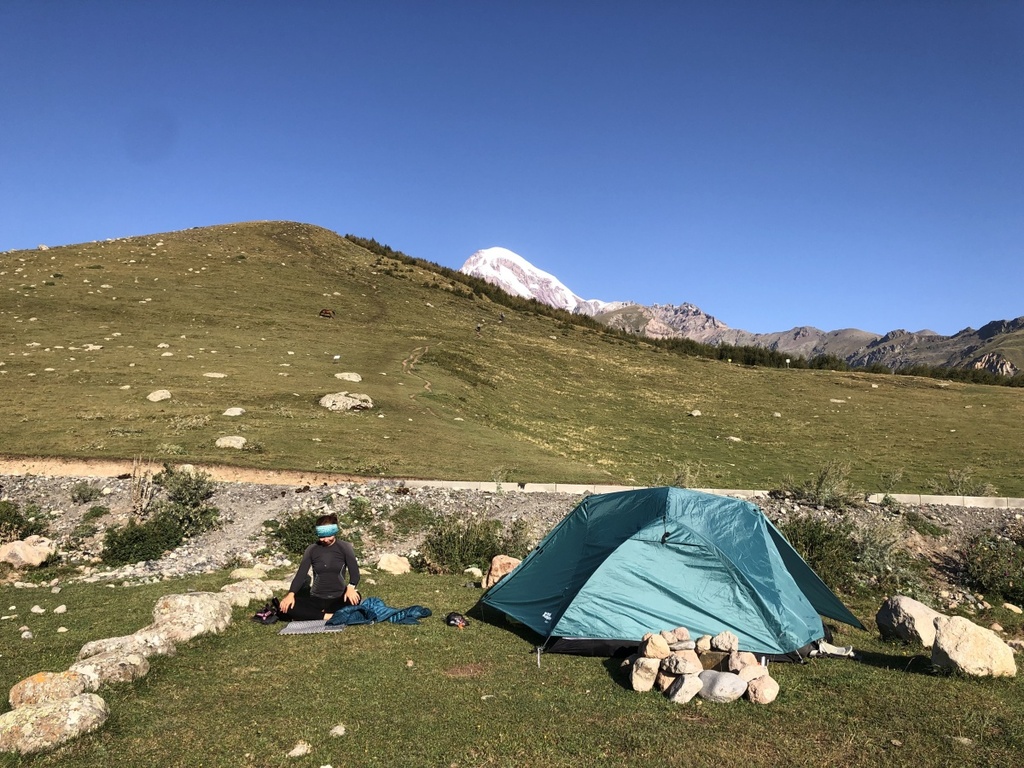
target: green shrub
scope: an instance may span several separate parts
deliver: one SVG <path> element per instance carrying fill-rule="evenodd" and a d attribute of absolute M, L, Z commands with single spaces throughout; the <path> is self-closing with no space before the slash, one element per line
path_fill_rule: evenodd
<path fill-rule="evenodd" d="M 296 558 L 301 557 L 308 546 L 316 541 L 315 529 L 316 521 L 323 513 L 322 511 L 308 511 L 289 517 L 282 521 L 272 519 L 263 522 L 269 536 L 283 552 Z M 363 548 L 362 536 L 358 530 L 342 528 L 338 535 L 340 539 L 351 543 L 358 559 L 362 554 Z"/>
<path fill-rule="evenodd" d="M 990 483 L 976 480 L 973 475 L 973 470 L 970 466 L 959 469 L 952 468 L 948 469 L 945 476 L 937 479 L 930 480 L 928 484 L 931 491 L 939 495 L 968 496 L 994 496 L 998 494 L 997 488 Z"/>
<path fill-rule="evenodd" d="M 168 464 L 164 464 L 164 470 L 153 476 L 153 483 L 163 488 L 166 492 L 170 501 L 187 507 L 196 508 L 202 506 L 205 501 L 212 497 L 215 487 L 209 475 L 199 471 L 178 471 Z"/>
<path fill-rule="evenodd" d="M 218 525 L 220 512 L 217 507 L 205 505 L 193 507 L 173 502 L 160 502 L 154 506 L 153 516 L 166 515 L 175 521 L 180 530 L 184 539 L 192 538 L 214 528 Z"/>
<path fill-rule="evenodd" d="M 82 522 L 88 522 L 99 518 L 110 513 L 110 509 L 105 506 L 97 505 L 91 507 L 82 517 Z"/>
<path fill-rule="evenodd" d="M 929 520 L 915 510 L 907 510 L 903 516 L 906 523 L 911 529 L 924 536 L 940 537 L 948 533 L 948 529 Z"/>
<path fill-rule="evenodd" d="M 215 486 L 208 474 L 195 471 L 179 472 L 165 463 L 164 470 L 153 477 L 153 483 L 163 488 L 168 496 L 168 501 L 157 504 L 154 508 L 154 516 L 167 515 L 174 519 L 184 539 L 191 538 L 215 527 L 219 520 L 219 508 L 203 503 L 214 494 Z"/>
<path fill-rule="evenodd" d="M 32 535 L 45 535 L 47 531 L 47 525 L 41 518 L 40 510 L 34 505 L 28 505 L 24 514 L 15 503 L 7 501 L 0 501 L 0 544 L 24 539 Z"/>
<path fill-rule="evenodd" d="M 995 593 L 1014 603 L 1024 602 L 1024 547 L 1020 541 L 990 533 L 986 533 L 976 537 L 969 542 L 963 551 L 964 567 L 964 578 L 969 585 L 986 593 Z"/>
<path fill-rule="evenodd" d="M 422 562 L 417 564 L 422 569 L 438 573 L 458 573 L 471 566 L 485 568 L 497 554 L 506 554 L 515 557 L 524 557 L 529 550 L 525 523 L 517 520 L 506 533 L 500 521 L 453 517 L 438 519 L 431 527 L 424 540 Z"/>
<path fill-rule="evenodd" d="M 309 511 L 288 518 L 283 521 L 273 520 L 265 521 L 264 526 L 268 529 L 270 537 L 275 541 L 284 552 L 295 557 L 301 557 L 307 547 L 316 540 L 315 533 L 316 519 L 321 516 L 321 512 Z"/>
<path fill-rule="evenodd" d="M 849 482 L 850 465 L 837 460 L 831 460 L 822 467 L 813 478 L 798 485 L 790 478 L 783 483 L 783 490 L 798 500 L 812 505 L 835 509 L 840 509 L 860 503 L 860 496 L 853 491 Z"/>
<path fill-rule="evenodd" d="M 396 534 L 402 536 L 428 528 L 439 518 L 436 512 L 419 502 L 410 502 L 392 512 L 391 519 Z"/>
<path fill-rule="evenodd" d="M 132 520 L 125 526 L 108 529 L 104 541 L 104 547 L 101 558 L 104 563 L 114 566 L 118 566 L 142 561 L 159 559 L 164 552 L 175 549 L 183 540 L 182 531 L 176 520 L 169 514 L 161 513 L 140 524 Z"/>
<path fill-rule="evenodd" d="M 880 518 L 853 528 L 851 535 L 856 547 L 854 574 L 859 585 L 891 594 L 898 593 L 914 596 L 920 591 L 920 574 L 924 565 L 913 559 L 903 546 L 905 530 L 903 524 L 897 519 L 884 519 Z"/>
<path fill-rule="evenodd" d="M 364 497 L 358 496 L 350 498 L 348 505 L 348 517 L 353 524 L 364 524 L 369 523 L 372 519 L 372 507 L 370 501 Z"/>
<path fill-rule="evenodd" d="M 75 484 L 71 491 L 71 499 L 73 503 L 78 504 L 90 503 L 101 496 L 102 491 L 84 480 Z"/>
<path fill-rule="evenodd" d="M 836 590 L 849 591 L 855 586 L 854 565 L 858 552 L 857 545 L 851 537 L 854 526 L 845 518 L 833 523 L 808 515 L 800 515 L 779 526 L 784 536 L 808 564 L 827 585 Z"/>

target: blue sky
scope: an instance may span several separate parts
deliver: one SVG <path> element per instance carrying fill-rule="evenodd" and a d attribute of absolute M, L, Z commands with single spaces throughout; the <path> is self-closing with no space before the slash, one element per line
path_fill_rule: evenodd
<path fill-rule="evenodd" d="M 1024 3 L 979 0 L 740 2 L 383 2 L 132 2 L 0 0 L 0 250 L 63 244 L 247 220 L 290 219 L 372 238 L 455 269 L 480 247 L 505 246 L 557 277 L 583 298 L 697 305 L 731 326 L 764 333 L 802 325 L 875 331 L 931 329 L 945 334 L 1024 314 Z"/>

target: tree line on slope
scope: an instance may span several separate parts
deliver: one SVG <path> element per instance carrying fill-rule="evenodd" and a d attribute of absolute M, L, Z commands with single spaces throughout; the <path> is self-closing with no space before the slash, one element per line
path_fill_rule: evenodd
<path fill-rule="evenodd" d="M 515 311 L 550 317 L 565 326 L 587 328 L 629 343 L 646 345 L 681 355 L 726 361 L 742 365 L 763 367 L 844 371 L 915 376 L 977 384 L 1024 387 L 1024 371 L 1011 376 L 994 373 L 984 369 L 958 368 L 934 365 L 914 364 L 893 369 L 880 363 L 863 366 L 853 366 L 835 354 L 823 354 L 808 358 L 753 345 L 707 344 L 685 338 L 653 339 L 604 325 L 592 317 L 553 307 L 533 299 L 513 295 L 479 277 L 471 276 L 424 259 L 413 257 L 370 238 L 346 234 L 347 240 L 380 257 L 433 272 L 465 287 L 463 295 L 472 299 L 485 297 L 494 303 Z"/>

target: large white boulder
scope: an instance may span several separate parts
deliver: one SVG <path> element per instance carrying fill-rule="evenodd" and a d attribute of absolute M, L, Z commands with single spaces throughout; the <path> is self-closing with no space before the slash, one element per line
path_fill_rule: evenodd
<path fill-rule="evenodd" d="M 699 694 L 703 699 L 717 703 L 728 703 L 736 700 L 743 696 L 749 684 L 738 675 L 730 672 L 722 672 L 711 670 L 705 670 L 698 675 L 702 683 L 702 688 Z"/>
<path fill-rule="evenodd" d="M 906 596 L 899 595 L 886 598 L 876 615 L 876 623 L 883 638 L 919 643 L 925 647 L 932 647 L 935 635 L 935 620 L 943 615 L 924 604 Z"/>
<path fill-rule="evenodd" d="M 319 405 L 333 411 L 355 411 L 372 409 L 374 405 L 370 397 L 366 394 L 343 392 L 339 392 L 325 395 L 319 400 Z"/>
<path fill-rule="evenodd" d="M 56 543 L 49 539 L 35 534 L 21 541 L 9 542 L 0 546 L 0 562 L 8 563 L 15 568 L 38 567 L 44 563 L 56 553 Z"/>
<path fill-rule="evenodd" d="M 391 553 L 386 553 L 381 555 L 376 564 L 377 569 L 394 575 L 409 573 L 411 569 L 411 565 L 408 558 Z"/>
<path fill-rule="evenodd" d="M 991 630 L 979 626 L 961 616 L 945 617 L 940 616 L 935 622 L 935 635 L 931 658 L 933 665 L 974 676 L 1012 677 L 1016 675 L 1016 666 L 1012 649 Z"/>

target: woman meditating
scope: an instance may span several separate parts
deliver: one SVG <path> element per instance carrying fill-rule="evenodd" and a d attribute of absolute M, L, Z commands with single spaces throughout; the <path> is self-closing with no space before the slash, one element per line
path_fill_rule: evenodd
<path fill-rule="evenodd" d="M 339 530 L 336 515 L 328 514 L 318 518 L 316 522 L 317 542 L 307 548 L 286 596 L 280 600 L 278 615 L 281 620 L 315 620 L 327 618 L 344 605 L 358 605 L 361 599 L 356 587 L 361 579 L 354 550 L 350 542 L 338 540 L 337 535 Z M 308 588 L 308 571 L 312 566 L 314 577 L 312 588 Z"/>

